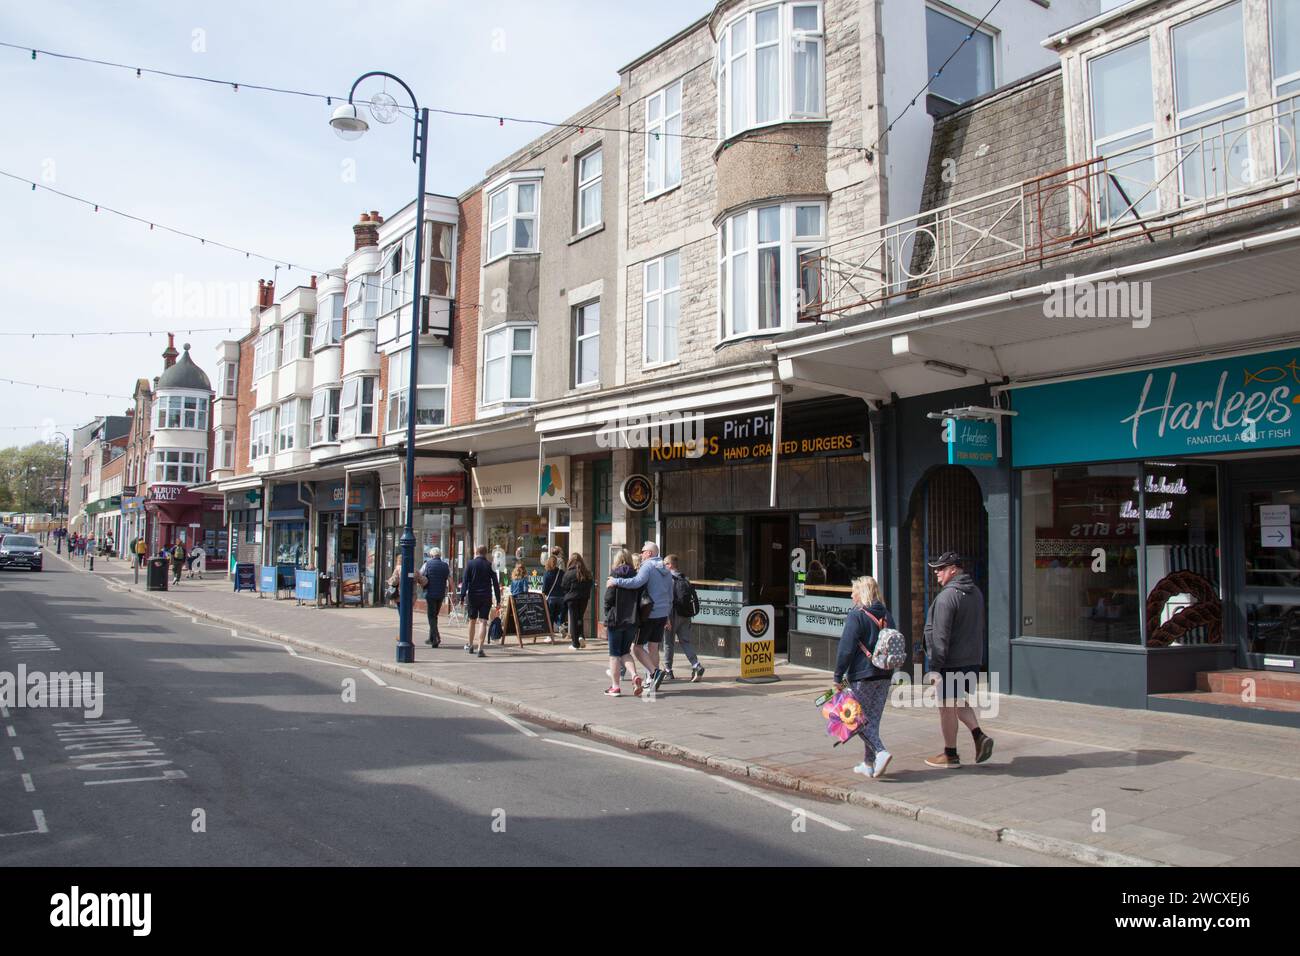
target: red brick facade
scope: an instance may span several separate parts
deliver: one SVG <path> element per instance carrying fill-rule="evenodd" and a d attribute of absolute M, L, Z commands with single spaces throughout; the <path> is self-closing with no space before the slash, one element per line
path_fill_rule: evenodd
<path fill-rule="evenodd" d="M 479 298 L 481 258 L 481 190 L 477 186 L 459 199 L 455 315 L 452 334 L 453 362 L 449 425 L 469 424 L 475 420 L 477 400 L 477 334 L 479 326 Z"/>

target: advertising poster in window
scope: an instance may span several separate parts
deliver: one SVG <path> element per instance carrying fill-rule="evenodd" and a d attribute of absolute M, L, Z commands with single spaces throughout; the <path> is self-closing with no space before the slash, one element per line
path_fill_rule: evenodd
<path fill-rule="evenodd" d="M 340 580 L 341 584 L 341 603 L 345 606 L 360 606 L 363 602 L 363 595 L 361 583 L 360 566 L 358 562 L 344 562 L 341 566 Z"/>

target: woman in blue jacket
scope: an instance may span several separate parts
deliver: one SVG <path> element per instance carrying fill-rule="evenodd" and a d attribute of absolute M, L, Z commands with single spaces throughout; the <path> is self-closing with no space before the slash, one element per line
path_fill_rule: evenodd
<path fill-rule="evenodd" d="M 868 655 L 874 651 L 882 627 L 895 628 L 895 622 L 883 602 L 878 584 L 873 577 L 860 577 L 852 581 L 853 609 L 848 613 L 839 643 L 834 678 L 837 689 L 842 689 L 847 678 L 853 694 L 863 708 L 863 721 L 857 733 L 865 743 L 864 761 L 852 770 L 868 777 L 879 777 L 883 775 L 892 757 L 880 737 L 880 725 L 890 685 L 891 672 L 875 668 Z"/>

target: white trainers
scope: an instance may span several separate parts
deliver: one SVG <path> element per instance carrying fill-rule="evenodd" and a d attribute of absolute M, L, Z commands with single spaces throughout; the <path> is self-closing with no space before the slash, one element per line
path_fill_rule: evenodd
<path fill-rule="evenodd" d="M 881 751 L 877 753 L 872 770 L 871 776 L 877 778 L 881 777 L 885 772 L 888 765 L 892 758 L 892 754 L 887 751 Z"/>
<path fill-rule="evenodd" d="M 868 777 L 874 777 L 874 768 L 864 761 L 852 768 L 854 773 L 858 773 Z"/>

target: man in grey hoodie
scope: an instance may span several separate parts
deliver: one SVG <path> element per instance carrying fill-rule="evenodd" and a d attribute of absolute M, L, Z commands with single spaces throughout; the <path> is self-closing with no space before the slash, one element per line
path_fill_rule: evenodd
<path fill-rule="evenodd" d="M 976 750 L 976 763 L 987 761 L 993 752 L 993 739 L 982 733 L 974 710 L 965 701 L 966 694 L 974 693 L 983 661 L 985 618 L 984 598 L 970 574 L 963 570 L 960 556 L 948 550 L 929 564 L 941 588 L 928 611 L 924 631 L 924 640 L 929 672 L 936 677 L 944 752 L 925 761 L 928 766 L 947 769 L 960 767 L 960 761 L 956 747 L 958 720 L 970 730 Z"/>
<path fill-rule="evenodd" d="M 607 578 L 606 587 L 632 588 L 644 587 L 652 603 L 648 616 L 641 619 L 633 655 L 648 669 L 647 687 L 653 697 L 665 674 L 659 666 L 659 645 L 664 639 L 664 633 L 672 608 L 673 579 L 671 573 L 660 558 L 657 543 L 646 541 L 641 552 L 641 563 L 635 576 L 628 578 Z"/>

